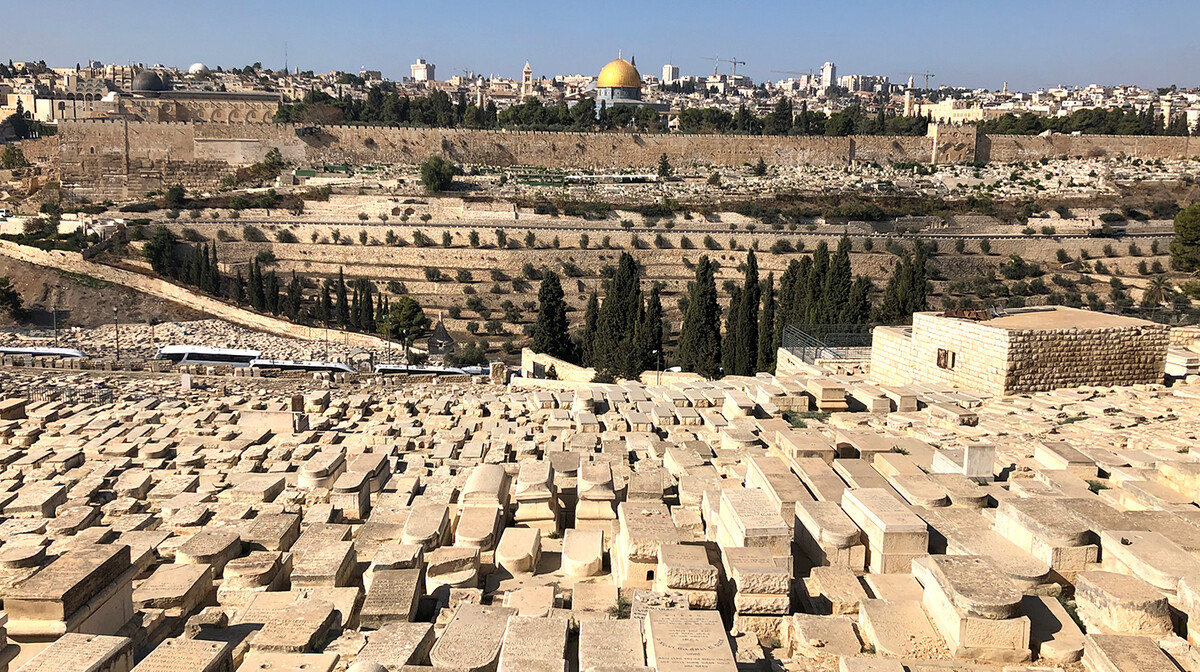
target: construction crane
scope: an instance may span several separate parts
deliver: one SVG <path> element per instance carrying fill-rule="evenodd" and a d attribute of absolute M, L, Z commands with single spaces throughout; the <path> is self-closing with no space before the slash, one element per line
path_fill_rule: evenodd
<path fill-rule="evenodd" d="M 807 72 L 793 71 L 771 70 L 770 72 L 778 74 L 784 74 L 802 76 L 807 76 L 810 82 L 814 76 L 814 72 L 815 71 L 811 70 Z"/>
<path fill-rule="evenodd" d="M 719 65 L 723 62 L 732 64 L 732 73 L 735 78 L 737 75 L 737 65 L 746 65 L 746 62 L 738 59 L 735 57 L 731 59 L 724 59 L 719 57 L 719 55 L 715 57 L 700 57 L 704 60 L 709 60 L 714 61 L 714 75 L 717 75 L 719 71 Z"/>
<path fill-rule="evenodd" d="M 929 91 L 929 80 L 936 77 L 936 74 L 929 72 L 911 72 L 907 73 L 902 73 L 910 76 L 915 76 L 924 77 L 925 85 L 924 89 Z"/>

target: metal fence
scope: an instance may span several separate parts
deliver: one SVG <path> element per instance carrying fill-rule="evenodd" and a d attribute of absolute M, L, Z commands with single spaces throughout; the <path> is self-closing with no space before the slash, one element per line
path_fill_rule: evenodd
<path fill-rule="evenodd" d="M 73 404 L 91 403 L 100 404 L 113 403 L 113 392 L 110 388 L 94 387 L 75 387 L 40 385 L 28 385 L 24 389 L 21 395 L 31 401 L 60 401 Z"/>
<path fill-rule="evenodd" d="M 790 324 L 785 326 L 781 344 L 783 348 L 806 363 L 813 364 L 818 360 L 839 359 L 859 359 L 868 357 L 872 341 L 872 330 L 877 324 Z"/>

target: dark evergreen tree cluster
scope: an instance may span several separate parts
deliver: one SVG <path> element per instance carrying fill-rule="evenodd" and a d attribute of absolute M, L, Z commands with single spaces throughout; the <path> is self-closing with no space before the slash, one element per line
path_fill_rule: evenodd
<path fill-rule="evenodd" d="M 913 313 L 928 310 L 927 296 L 928 290 L 927 255 L 925 248 L 919 242 L 912 252 L 905 251 L 899 263 L 895 267 L 884 290 L 882 303 L 877 307 L 875 321 L 884 324 L 906 324 L 911 323 Z"/>
<path fill-rule="evenodd" d="M 278 277 L 273 269 L 264 273 L 261 261 L 257 258 L 251 261 L 244 294 L 248 303 L 254 310 L 275 315 L 280 314 L 280 286 Z"/>
<path fill-rule="evenodd" d="M 274 120 L 281 123 L 313 123 L 318 124 L 359 123 L 389 126 L 487 128 L 498 128 L 498 110 L 492 101 L 482 109 L 467 101 L 463 93 L 453 100 L 446 92 L 435 90 L 424 96 L 402 95 L 390 81 L 370 89 L 366 98 L 360 100 L 345 94 L 335 97 L 320 91 L 309 91 L 301 101 L 280 106 Z"/>
<path fill-rule="evenodd" d="M 190 245 L 179 242 L 176 236 L 164 226 L 160 226 L 155 229 L 150 238 L 143 247 L 143 256 L 150 264 L 155 273 L 192 286 L 202 292 L 215 296 L 223 296 L 223 283 L 218 263 L 215 243 Z"/>
<path fill-rule="evenodd" d="M 653 290 L 648 300 L 643 299 L 639 265 L 629 253 L 622 253 L 612 278 L 606 280 L 603 302 L 590 297 L 581 340 L 581 350 L 585 357 L 582 364 L 596 368 L 599 379 L 636 378 L 645 370 L 654 369 L 662 357 L 663 313 L 657 289 Z"/>
<path fill-rule="evenodd" d="M 648 106 L 620 106 L 609 108 L 603 101 L 598 108 L 593 98 L 585 98 L 571 106 L 564 100 L 548 106 L 535 97 L 499 112 L 493 101 L 480 109 L 461 92 L 455 99 L 443 91 L 433 91 L 423 96 L 407 96 L 398 91 L 392 83 L 386 82 L 370 89 L 365 99 L 358 99 L 344 93 L 336 97 L 319 91 L 308 91 L 302 100 L 280 106 L 274 117 L 278 123 L 322 124 L 357 123 L 388 126 L 483 129 L 506 128 L 528 130 L 579 131 L 612 130 L 666 131 L 659 114 Z"/>
<path fill-rule="evenodd" d="M 851 241 L 844 236 L 839 243 L 836 251 L 831 255 L 827 244 L 823 241 L 818 244 L 812 255 L 792 260 L 781 278 L 774 342 L 777 347 L 781 339 L 783 326 L 790 324 L 815 325 L 858 325 L 870 322 L 872 282 L 865 275 L 853 277 L 850 261 Z"/>

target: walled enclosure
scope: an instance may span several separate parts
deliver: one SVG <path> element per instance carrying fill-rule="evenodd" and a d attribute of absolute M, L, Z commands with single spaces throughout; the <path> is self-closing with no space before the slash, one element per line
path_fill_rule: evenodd
<path fill-rule="evenodd" d="M 1016 394 L 1073 387 L 1127 385 L 1161 382 L 1170 332 L 1169 327 L 1137 319 L 1102 314 L 1059 306 L 1052 310 L 1013 311 L 1009 316 L 982 321 L 945 317 L 937 313 L 916 313 L 912 327 L 879 327 L 874 332 L 871 362 L 871 378 L 881 384 L 902 385 L 925 381 L 999 395 Z"/>
<path fill-rule="evenodd" d="M 58 137 L 58 158 L 64 187 L 75 194 L 95 199 L 136 198 L 165 184 L 180 183 L 191 188 L 212 189 L 234 169 L 260 160 L 274 147 L 289 161 L 303 165 L 336 164 L 413 164 L 437 154 L 463 164 L 498 166 L 537 166 L 555 169 L 652 169 L 664 153 L 674 166 L 713 165 L 739 166 L 763 159 L 772 166 L 848 165 L 856 161 L 887 163 L 899 161 L 952 162 L 1033 160 L 1043 157 L 1101 157 L 1122 154 L 1149 159 L 1200 156 L 1200 143 L 1191 138 L 1092 136 L 978 136 L 974 127 L 935 126 L 928 137 L 874 136 L 839 137 L 618 134 L 419 129 L 354 126 L 323 127 L 318 135 L 297 136 L 298 126 L 289 124 L 132 122 L 123 120 L 62 121 Z"/>

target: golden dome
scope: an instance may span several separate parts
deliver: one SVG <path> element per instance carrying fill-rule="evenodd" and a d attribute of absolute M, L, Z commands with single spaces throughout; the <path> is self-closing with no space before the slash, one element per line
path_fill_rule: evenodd
<path fill-rule="evenodd" d="M 621 57 L 607 64 L 600 72 L 597 84 L 597 88 L 635 88 L 640 89 L 642 84 L 641 77 L 635 66 Z"/>

